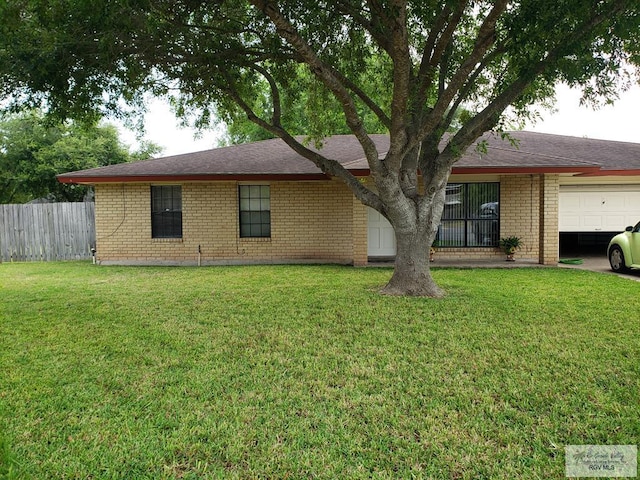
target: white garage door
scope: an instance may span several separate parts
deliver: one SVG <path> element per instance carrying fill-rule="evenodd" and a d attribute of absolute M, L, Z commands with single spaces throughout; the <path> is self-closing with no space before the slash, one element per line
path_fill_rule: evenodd
<path fill-rule="evenodd" d="M 559 232 L 618 232 L 624 230 L 626 226 L 635 225 L 640 219 L 640 185 L 618 185 L 616 186 L 597 186 L 587 187 L 561 186 L 559 201 Z"/>
<path fill-rule="evenodd" d="M 396 252 L 396 248 L 395 233 L 391 225 L 387 219 L 374 209 L 368 207 L 368 256 L 375 257 L 381 257 L 394 256 Z"/>

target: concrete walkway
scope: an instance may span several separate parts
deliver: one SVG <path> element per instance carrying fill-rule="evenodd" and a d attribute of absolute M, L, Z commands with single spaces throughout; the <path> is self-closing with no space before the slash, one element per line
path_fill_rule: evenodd
<path fill-rule="evenodd" d="M 583 264 L 577 265 L 559 264 L 559 267 L 564 268 L 571 268 L 587 270 L 607 274 L 615 275 L 637 281 L 640 281 L 640 270 L 636 270 L 624 273 L 616 273 L 611 270 L 607 257 L 603 255 L 601 256 L 592 256 L 574 257 L 583 259 Z"/>
<path fill-rule="evenodd" d="M 484 259 L 465 260 L 463 259 L 449 259 L 438 258 L 430 264 L 432 268 L 455 268 L 464 269 L 487 268 L 549 268 L 549 266 L 542 265 L 532 260 L 517 260 L 514 262 L 507 262 L 506 260 Z M 392 259 L 387 261 L 370 261 L 367 267 L 393 267 L 394 263 Z"/>
<path fill-rule="evenodd" d="M 506 268 L 555 268 L 550 266 L 542 265 L 532 260 L 525 260 L 521 259 L 514 262 L 510 262 L 498 260 L 459 260 L 437 259 L 430 264 L 432 268 Z M 576 265 L 559 263 L 558 268 L 569 268 L 587 270 L 611 275 L 615 275 L 640 282 L 640 270 L 619 274 L 614 273 L 611 269 L 607 258 L 603 255 L 595 256 L 590 255 L 588 256 L 576 256 L 571 258 L 581 258 L 584 263 Z M 393 267 L 393 261 L 386 262 L 375 262 L 369 263 L 369 266 L 376 267 Z"/>

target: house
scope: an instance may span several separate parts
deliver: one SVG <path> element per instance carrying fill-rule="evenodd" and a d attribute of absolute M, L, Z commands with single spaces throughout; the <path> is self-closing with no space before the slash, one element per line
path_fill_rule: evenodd
<path fill-rule="evenodd" d="M 101 264 L 212 264 L 330 262 L 362 266 L 373 260 L 394 257 L 396 239 L 387 219 L 360 203 L 343 183 L 320 172 L 312 163 L 298 155 L 278 139 L 253 143 L 68 173 L 58 176 L 60 182 L 87 184 L 95 186 L 97 259 Z M 640 144 L 607 141 L 527 132 L 513 132 L 517 147 L 493 135 L 484 135 L 489 147 L 484 154 L 471 147 L 454 167 L 446 193 L 446 204 L 438 236 L 439 257 L 470 259 L 503 257 L 496 246 L 502 236 L 518 235 L 525 244 L 518 256 L 544 264 L 558 263 L 560 243 L 598 243 L 640 220 Z M 321 153 L 341 163 L 355 175 L 367 183 L 369 170 L 357 140 L 351 136 L 334 136 L 326 139 Z M 382 155 L 388 149 L 388 136 L 374 134 L 373 139 Z"/>

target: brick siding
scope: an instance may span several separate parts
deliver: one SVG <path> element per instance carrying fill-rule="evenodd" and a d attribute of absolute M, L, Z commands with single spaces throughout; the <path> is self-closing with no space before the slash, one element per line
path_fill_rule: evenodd
<path fill-rule="evenodd" d="M 271 182 L 271 238 L 240 238 L 238 223 L 238 182 L 188 183 L 182 185 L 183 238 L 179 239 L 151 239 L 150 184 L 96 185 L 96 212 L 97 260 L 102 263 L 196 264 L 200 245 L 202 264 L 255 262 L 318 261 L 353 263 L 355 255 L 353 228 L 354 221 L 362 222 L 357 213 L 353 196 L 346 186 L 336 181 L 321 182 Z"/>
<path fill-rule="evenodd" d="M 163 264 L 197 264 L 199 246 L 202 264 L 248 263 L 323 262 L 347 263 L 359 266 L 367 265 L 367 210 L 352 194 L 348 188 L 338 181 L 311 181 L 307 182 L 270 182 L 271 198 L 271 238 L 239 238 L 238 182 L 182 183 L 183 238 L 179 239 L 151 239 L 150 184 L 96 184 L 96 224 L 97 260 L 102 263 Z M 517 254 L 518 258 L 538 261 L 545 264 L 556 264 L 558 259 L 558 208 L 559 180 L 557 175 L 505 175 L 500 178 L 500 237 L 515 235 L 523 239 L 523 247 Z M 498 248 L 443 248 L 438 251 L 436 259 L 496 259 L 505 256 Z"/>
<path fill-rule="evenodd" d="M 540 235 L 539 240 L 540 244 L 539 263 L 546 265 L 556 265 L 559 260 L 559 175 L 546 175 L 541 179 L 542 187 L 542 193 L 540 197 L 540 209 L 542 213 L 540 217 Z"/>
<path fill-rule="evenodd" d="M 537 260 L 539 255 L 540 221 L 540 175 L 514 175 L 501 177 L 500 196 L 500 209 L 501 221 L 500 238 L 511 236 L 517 236 L 521 238 L 523 244 L 521 248 L 516 254 L 517 258 L 532 260 Z M 499 255 L 504 255 L 501 251 L 497 251 Z"/>

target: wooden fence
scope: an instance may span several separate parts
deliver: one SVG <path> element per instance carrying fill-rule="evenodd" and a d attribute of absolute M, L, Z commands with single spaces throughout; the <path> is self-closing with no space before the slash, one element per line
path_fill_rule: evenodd
<path fill-rule="evenodd" d="M 74 203 L 10 204 L 0 205 L 0 259 L 5 262 L 18 261 L 44 261 L 86 259 L 91 258 L 91 248 L 95 243 L 94 202 L 79 202 Z"/>

